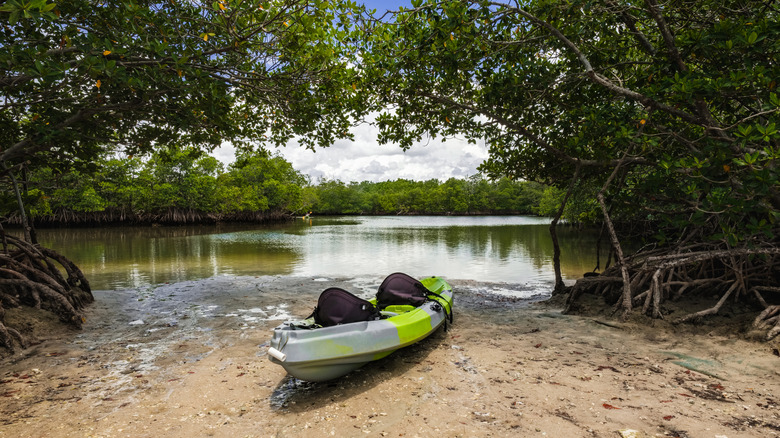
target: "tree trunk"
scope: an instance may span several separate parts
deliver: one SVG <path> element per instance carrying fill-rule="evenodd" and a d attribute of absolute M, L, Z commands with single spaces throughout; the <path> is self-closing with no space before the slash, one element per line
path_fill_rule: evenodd
<path fill-rule="evenodd" d="M 622 162 L 617 165 L 596 196 L 601 207 L 605 223 L 611 239 L 612 247 L 614 248 L 616 260 L 621 272 L 621 276 L 623 280 L 623 288 L 621 298 L 622 318 L 626 318 L 632 309 L 632 293 L 630 276 L 628 270 L 620 243 L 606 205 L 604 194 L 607 189 L 621 168 Z"/>
<path fill-rule="evenodd" d="M 2 163 L 2 167 L 9 177 L 11 181 L 18 206 L 26 242 L 35 243 L 31 235 L 28 218 L 25 209 L 22 197 L 15 177 L 13 173 L 6 165 L 5 161 L 0 161 Z"/>
<path fill-rule="evenodd" d="M 555 284 L 553 292 L 553 296 L 565 292 L 566 288 L 563 281 L 560 263 L 560 248 L 557 233 L 557 224 L 562 216 L 567 202 L 575 187 L 580 175 L 581 166 L 578 162 L 573 176 L 566 193 L 557 212 L 550 225 L 549 229 L 553 244 L 553 261 L 555 277 Z"/>

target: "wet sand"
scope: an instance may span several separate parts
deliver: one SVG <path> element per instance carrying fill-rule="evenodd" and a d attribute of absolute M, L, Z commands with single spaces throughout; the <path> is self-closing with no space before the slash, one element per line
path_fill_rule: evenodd
<path fill-rule="evenodd" d="M 451 280 L 456 293 L 454 326 L 336 381 L 314 384 L 290 379 L 282 368 L 269 362 L 265 350 L 272 328 L 288 318 L 308 315 L 322 290 L 336 285 L 361 294 L 375 290 L 382 278 L 337 279 L 276 277 L 217 277 L 211 279 L 116 292 L 98 292 L 83 331 L 69 330 L 55 321 L 35 328 L 40 343 L 0 362 L 0 437 L 362 437 L 505 437 L 780 437 L 780 360 L 777 343 L 750 342 L 703 327 L 648 326 L 645 320 L 619 323 L 602 316 L 566 316 L 552 303 L 536 303 L 488 293 L 501 288 L 520 290 L 524 285 L 493 285 Z M 22 325 L 34 310 L 10 311 L 6 318 Z"/>

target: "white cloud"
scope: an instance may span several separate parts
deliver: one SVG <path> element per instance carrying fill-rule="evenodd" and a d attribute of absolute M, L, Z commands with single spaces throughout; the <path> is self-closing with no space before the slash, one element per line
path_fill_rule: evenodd
<path fill-rule="evenodd" d="M 415 145 L 405 153 L 400 147 L 390 144 L 380 145 L 377 141 L 377 128 L 365 123 L 353 129 L 355 141 L 340 140 L 328 148 L 318 148 L 316 152 L 303 148 L 293 140 L 285 147 L 278 149 L 282 156 L 291 163 L 295 169 L 311 177 L 314 183 L 320 178 L 337 179 L 345 182 L 358 181 L 370 181 L 374 182 L 401 179 L 407 179 L 419 181 L 433 179 L 445 180 L 451 177 L 464 178 L 477 173 L 477 168 L 487 157 L 487 149 L 483 143 L 471 144 L 462 139 L 450 139 L 443 141 L 439 138 Z M 213 152 L 213 156 L 226 163 L 233 162 L 234 147 L 227 144 Z"/>
<path fill-rule="evenodd" d="M 219 147 L 214 150 L 211 155 L 216 158 L 220 161 L 226 164 L 231 163 L 235 160 L 235 147 L 230 143 L 225 142 Z"/>

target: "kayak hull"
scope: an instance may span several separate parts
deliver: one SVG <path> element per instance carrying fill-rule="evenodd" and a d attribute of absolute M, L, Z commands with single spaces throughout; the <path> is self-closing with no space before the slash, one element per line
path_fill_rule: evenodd
<path fill-rule="evenodd" d="M 451 287 L 440 277 L 430 277 L 420 280 L 429 290 L 441 296 L 435 300 L 428 301 L 418 307 L 406 306 L 389 306 L 385 311 L 386 319 L 358 322 L 327 327 L 320 327 L 312 329 L 299 327 L 312 323 L 307 320 L 295 322 L 287 322 L 274 329 L 268 353 L 270 361 L 282 366 L 292 376 L 302 380 L 317 382 L 329 380 L 343 376 L 369 362 L 383 358 L 397 350 L 422 340 L 437 330 L 446 320 L 447 314 L 451 314 L 453 295 Z"/>

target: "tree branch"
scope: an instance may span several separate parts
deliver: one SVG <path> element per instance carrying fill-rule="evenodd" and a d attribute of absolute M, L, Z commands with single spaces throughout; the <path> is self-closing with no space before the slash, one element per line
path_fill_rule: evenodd
<path fill-rule="evenodd" d="M 491 2 L 490 5 L 501 7 L 515 12 L 547 30 L 549 32 L 569 49 L 577 58 L 582 65 L 587 76 L 594 82 L 602 86 L 613 93 L 624 97 L 630 100 L 636 101 L 648 108 L 654 108 L 678 117 L 689 123 L 710 129 L 715 126 L 707 120 L 676 108 L 662 103 L 645 95 L 623 87 L 616 84 L 594 70 L 587 56 L 580 50 L 578 46 L 566 37 L 560 30 L 526 11 L 518 7 L 499 2 Z"/>
<path fill-rule="evenodd" d="M 1 153 L 0 157 L 0 161 L 9 161 L 23 155 L 27 152 L 25 148 L 35 143 L 31 137 L 18 142 Z M 55 131 L 64 129 L 86 118 L 88 114 L 86 110 L 81 109 L 67 119 L 55 126 L 52 130 Z"/>
<path fill-rule="evenodd" d="M 674 38 L 660 10 L 656 1 L 654 0 L 645 0 L 648 6 L 648 10 L 658 26 L 659 31 L 661 34 L 667 48 L 670 57 L 680 71 L 689 71 L 685 63 L 684 63 L 676 46 Z"/>
<path fill-rule="evenodd" d="M 485 116 L 518 133 L 540 147 L 552 153 L 557 157 L 570 164 L 586 167 L 596 167 L 600 168 L 620 165 L 633 165 L 650 164 L 647 160 L 642 157 L 627 157 L 619 159 L 603 161 L 586 159 L 571 156 L 562 151 L 527 129 L 504 117 L 496 114 L 483 108 L 478 108 L 472 105 L 455 101 L 454 99 L 422 91 L 420 95 L 441 104 L 447 105 L 468 111 L 472 113 Z"/>

